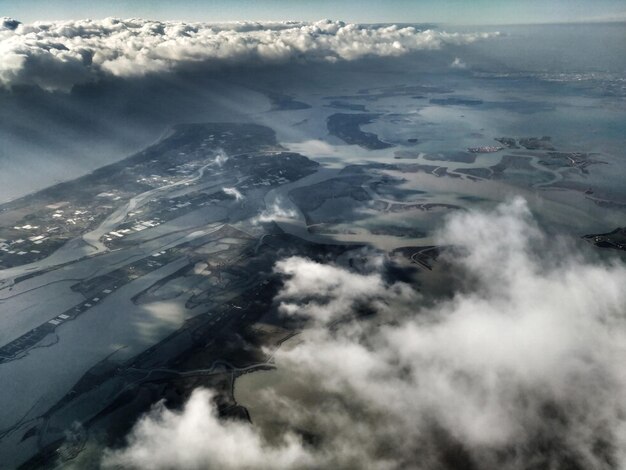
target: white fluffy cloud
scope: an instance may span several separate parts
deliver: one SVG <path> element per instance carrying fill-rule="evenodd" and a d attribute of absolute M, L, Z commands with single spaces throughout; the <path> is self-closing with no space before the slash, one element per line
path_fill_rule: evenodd
<path fill-rule="evenodd" d="M 278 350 L 275 356 L 277 366 L 286 378 L 260 397 L 272 416 L 272 432 L 262 420 L 253 425 L 217 420 L 205 392 L 194 394 L 186 409 L 178 414 L 159 408 L 137 425 L 126 448 L 108 454 L 106 462 L 137 468 L 406 468 L 439 469 L 476 468 L 513 469 L 540 468 L 609 469 L 626 467 L 626 288 L 626 268 L 623 263 L 591 261 L 562 242 L 549 239 L 535 224 L 523 200 L 516 200 L 489 213 L 473 212 L 454 215 L 440 235 L 441 242 L 455 247 L 446 260 L 468 282 L 453 298 L 426 305 L 409 285 L 386 283 L 379 272 L 356 273 L 333 265 L 322 265 L 299 257 L 281 261 L 275 268 L 287 278 L 279 298 L 286 313 L 312 318 L 295 347 Z M 294 436 L 302 429 L 316 437 L 308 445 Z M 242 457 L 223 460 L 224 449 L 231 449 Z M 370 315 L 360 315 L 362 301 L 370 307 Z"/>
<path fill-rule="evenodd" d="M 418 294 L 406 284 L 398 283 L 387 285 L 381 277 L 379 272 L 354 273 L 333 265 L 317 263 L 307 259 L 298 257 L 292 257 L 276 263 L 276 270 L 288 277 L 277 298 L 280 302 L 280 311 L 287 315 L 297 315 L 306 317 L 318 324 L 328 324 L 339 319 L 346 318 L 351 312 L 366 309 L 370 311 L 375 310 L 379 315 L 388 314 L 390 309 L 395 309 L 393 313 L 398 314 L 398 307 L 416 302 L 419 298 Z M 369 264 L 372 268 L 380 264 L 376 258 Z M 307 299 L 306 303 L 301 302 L 303 298 Z"/>
<path fill-rule="evenodd" d="M 232 64 L 249 64 L 298 60 L 353 60 L 366 56 L 397 56 L 414 50 L 439 48 L 447 44 L 465 44 L 494 35 L 489 33 L 450 33 L 432 30 L 420 31 L 412 27 L 384 26 L 363 26 L 327 20 L 314 23 L 303 22 L 210 24 L 202 23 L 162 22 L 137 19 L 123 20 L 111 18 L 99 21 L 89 20 L 24 24 L 5 18 L 0 29 L 0 84 L 6 87 L 21 84 L 37 85 L 47 89 L 69 89 L 75 84 L 91 81 L 107 75 L 130 77 L 173 70 L 186 65 L 203 62 L 217 67 Z"/>
<path fill-rule="evenodd" d="M 130 450 L 125 452 L 107 453 L 105 459 L 106 467 L 197 470 L 208 469 L 257 468 L 295 468 L 299 465 L 306 465 L 312 462 L 311 458 L 304 449 L 299 438 L 292 434 L 287 434 L 280 443 L 271 446 L 264 442 L 257 431 L 246 423 L 220 420 L 212 403 L 213 393 L 204 389 L 197 389 L 192 395 L 181 412 L 170 411 L 160 404 L 136 424 L 130 442 Z"/>
<path fill-rule="evenodd" d="M 272 222 L 277 220 L 292 219 L 297 217 L 296 211 L 292 208 L 287 207 L 284 201 L 279 199 L 267 207 L 256 217 L 250 221 L 254 224 Z"/>

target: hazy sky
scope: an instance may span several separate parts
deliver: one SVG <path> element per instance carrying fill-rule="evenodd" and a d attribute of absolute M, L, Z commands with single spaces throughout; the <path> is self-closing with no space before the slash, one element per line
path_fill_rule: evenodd
<path fill-rule="evenodd" d="M 207 21 L 258 20 L 316 20 L 324 18 L 339 19 L 352 22 L 432 22 L 466 24 L 502 24 L 618 20 L 626 20 L 626 0 L 188 0 L 184 1 L 158 0 L 49 0 L 0 0 L 0 16 L 10 16 L 25 22 L 41 20 L 117 17 L 140 17 L 165 20 Z"/>

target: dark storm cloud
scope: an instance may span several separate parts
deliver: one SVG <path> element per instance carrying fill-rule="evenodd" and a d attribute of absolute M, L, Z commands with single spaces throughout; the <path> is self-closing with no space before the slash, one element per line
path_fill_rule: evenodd
<path fill-rule="evenodd" d="M 290 61 L 349 61 L 368 56 L 379 57 L 398 56 L 416 50 L 438 49 L 447 44 L 459 45 L 494 36 L 490 33 L 450 33 L 432 30 L 421 31 L 411 27 L 385 26 L 364 26 L 328 20 L 314 23 L 293 22 L 277 23 L 243 23 L 221 24 L 162 22 L 137 19 L 125 20 L 114 19 L 22 24 L 5 18 L 0 33 L 0 84 L 8 88 L 18 85 L 36 85 L 48 90 L 70 90 L 74 84 L 84 83 L 108 76 L 123 77 L 134 77 L 171 71 L 194 64 L 206 64 L 213 66 L 283 63 Z"/>
<path fill-rule="evenodd" d="M 489 213 L 475 212 L 454 215 L 440 235 L 440 242 L 456 247 L 448 261 L 471 282 L 472 288 L 427 308 L 413 288 L 401 283 L 388 284 L 376 270 L 358 273 L 333 265 L 323 265 L 300 257 L 284 259 L 275 268 L 287 278 L 278 299 L 284 313 L 311 319 L 295 346 L 278 350 L 275 363 L 286 379 L 261 393 L 260 401 L 273 423 L 221 421 L 211 403 L 212 393 L 198 389 L 180 413 L 159 406 L 133 429 L 127 447 L 106 453 L 105 466 L 146 469 L 340 468 L 499 469 L 553 468 L 594 469 L 624 468 L 626 464 L 626 366 L 623 360 L 626 341 L 626 269 L 623 264 L 594 262 L 548 238 L 535 224 L 524 201 L 518 199 Z M 375 319 L 357 319 L 358 306 L 365 302 L 378 313 Z M 306 444 L 297 431 L 305 430 L 315 436 L 314 445 Z"/>

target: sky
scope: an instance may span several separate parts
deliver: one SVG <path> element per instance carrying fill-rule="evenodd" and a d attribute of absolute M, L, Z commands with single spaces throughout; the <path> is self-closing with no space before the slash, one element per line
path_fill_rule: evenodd
<path fill-rule="evenodd" d="M 192 0 L 182 1 L 160 0 L 109 0 L 105 2 L 97 0 L 25 0 L 18 2 L 11 0 L 0 0 L 0 16 L 10 16 L 24 22 L 47 20 L 117 17 L 125 18 L 138 17 L 162 20 L 200 21 L 273 20 L 298 20 L 311 21 L 327 18 L 360 23 L 383 22 L 429 22 L 459 24 L 512 24 L 626 20 L 626 0 L 384 0 Z"/>

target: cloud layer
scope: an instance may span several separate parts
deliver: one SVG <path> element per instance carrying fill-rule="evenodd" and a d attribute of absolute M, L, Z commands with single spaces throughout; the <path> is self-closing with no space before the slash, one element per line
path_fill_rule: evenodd
<path fill-rule="evenodd" d="M 303 22 L 210 24 L 200 23 L 162 22 L 137 19 L 126 20 L 114 19 L 24 24 L 5 17 L 0 24 L 0 85 L 7 87 L 24 84 L 35 85 L 51 90 L 69 90 L 73 85 L 96 80 L 104 76 L 133 77 L 154 73 L 170 71 L 193 64 L 206 64 L 216 67 L 232 65 L 318 60 L 326 61 L 353 60 L 368 56 L 396 56 L 421 49 L 437 49 L 447 44 L 465 44 L 494 35 L 489 33 L 450 33 L 432 30 L 420 31 L 412 27 L 384 26 L 364 26 L 327 20 L 314 23 Z"/>
<path fill-rule="evenodd" d="M 440 235 L 440 243 L 455 246 L 447 259 L 467 286 L 451 298 L 426 307 L 418 292 L 406 284 L 385 282 L 376 263 L 359 272 L 295 257 L 283 260 L 275 267 L 286 279 L 278 299 L 285 315 L 298 315 L 310 321 L 297 345 L 276 352 L 276 364 L 287 379 L 262 394 L 260 400 L 271 413 L 272 424 L 261 420 L 252 424 L 219 420 L 210 404 L 211 393 L 197 390 L 182 413 L 157 408 L 134 428 L 126 448 L 108 452 L 104 465 L 128 468 L 316 468 L 525 469 L 530 468 L 609 469 L 626 467 L 626 365 L 624 358 L 626 339 L 626 271 L 624 264 L 592 262 L 563 243 L 550 239 L 536 226 L 523 200 L 516 200 L 490 213 L 474 212 L 454 215 Z M 304 429 L 309 439 L 299 437 Z"/>

